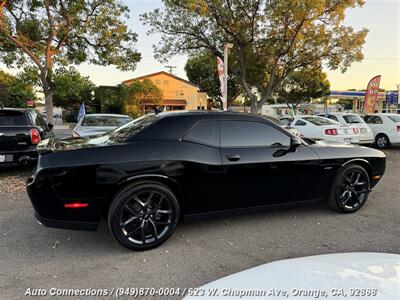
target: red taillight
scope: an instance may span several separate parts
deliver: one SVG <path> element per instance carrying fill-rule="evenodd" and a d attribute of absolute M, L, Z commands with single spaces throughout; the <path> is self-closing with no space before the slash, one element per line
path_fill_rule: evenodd
<path fill-rule="evenodd" d="M 41 140 L 40 134 L 38 130 L 36 129 L 31 129 L 30 132 L 31 143 L 34 145 L 40 144 L 39 143 Z"/>
<path fill-rule="evenodd" d="M 64 208 L 84 208 L 89 206 L 89 204 L 87 203 L 66 203 L 68 204 L 64 204 Z"/>
<path fill-rule="evenodd" d="M 397 125 L 397 131 L 400 132 L 400 125 Z"/>
<path fill-rule="evenodd" d="M 357 128 L 353 128 L 353 133 L 355 134 L 359 134 L 359 129 Z"/>
<path fill-rule="evenodd" d="M 325 132 L 326 135 L 338 135 L 338 133 L 337 129 L 326 129 Z"/>

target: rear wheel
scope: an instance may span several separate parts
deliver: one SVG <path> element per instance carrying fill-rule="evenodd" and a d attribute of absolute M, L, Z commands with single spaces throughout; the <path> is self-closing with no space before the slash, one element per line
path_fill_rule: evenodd
<path fill-rule="evenodd" d="M 351 213 L 357 211 L 364 205 L 367 200 L 369 192 L 370 182 L 369 177 L 365 169 L 358 165 L 350 165 L 340 170 L 335 179 L 333 184 L 331 193 L 328 202 L 330 207 L 338 212 L 347 213 Z"/>
<path fill-rule="evenodd" d="M 117 241 L 124 246 L 130 249 L 137 250 L 147 250 L 158 246 L 168 239 L 175 230 L 180 214 L 180 210 L 178 202 L 175 196 L 169 188 L 157 182 L 139 182 L 125 188 L 115 196 L 114 200 L 109 210 L 108 219 L 109 228 Z"/>
<path fill-rule="evenodd" d="M 390 141 L 387 135 L 383 134 L 378 134 L 375 140 L 377 147 L 382 149 L 386 148 L 390 146 Z"/>

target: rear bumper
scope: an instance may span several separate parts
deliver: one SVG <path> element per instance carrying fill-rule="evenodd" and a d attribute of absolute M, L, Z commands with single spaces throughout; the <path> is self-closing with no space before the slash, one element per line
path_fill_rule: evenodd
<path fill-rule="evenodd" d="M 84 230 L 93 231 L 97 230 L 98 226 L 98 222 L 87 222 L 77 221 L 59 220 L 46 218 L 41 216 L 36 212 L 35 211 L 35 216 L 39 223 L 47 227 L 63 229 L 76 230 Z"/>
<path fill-rule="evenodd" d="M 0 162 L 0 167 L 16 166 L 21 165 L 26 165 L 32 162 L 36 162 L 38 158 L 38 154 L 36 148 L 37 147 L 30 147 L 29 149 L 23 150 L 10 151 L 8 150 L 0 150 L 0 155 L 5 155 L 6 159 L 6 161 L 4 162 Z"/>

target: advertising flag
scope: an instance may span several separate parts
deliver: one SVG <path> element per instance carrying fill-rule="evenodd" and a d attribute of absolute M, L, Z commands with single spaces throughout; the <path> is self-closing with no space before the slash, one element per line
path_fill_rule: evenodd
<path fill-rule="evenodd" d="M 381 75 L 373 77 L 368 84 L 364 99 L 363 110 L 362 112 L 366 114 L 375 112 L 375 107 L 377 102 L 378 96 L 381 77 Z"/>
<path fill-rule="evenodd" d="M 80 119 L 85 116 L 86 112 L 85 111 L 85 106 L 83 101 L 82 104 L 81 104 L 77 118 L 77 122 L 79 122 Z"/>
<path fill-rule="evenodd" d="M 224 65 L 223 60 L 219 57 L 217 57 L 217 64 L 218 76 L 220 84 L 220 88 L 222 99 L 224 96 Z M 225 99 L 222 100 L 225 101 Z"/>

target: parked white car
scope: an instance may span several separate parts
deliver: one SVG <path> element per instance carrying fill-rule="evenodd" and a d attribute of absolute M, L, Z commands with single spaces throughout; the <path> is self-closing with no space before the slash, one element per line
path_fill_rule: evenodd
<path fill-rule="evenodd" d="M 279 120 L 284 124 L 291 127 L 297 128 L 303 137 L 312 139 L 317 140 L 328 140 L 337 142 L 348 143 L 352 143 L 356 144 L 359 143 L 359 131 L 357 128 L 346 125 L 343 125 L 340 123 L 327 118 L 311 115 L 297 115 L 293 117 L 281 117 Z"/>
<path fill-rule="evenodd" d="M 364 116 L 365 121 L 372 130 L 374 135 L 376 145 L 380 148 L 388 148 L 391 144 L 395 144 L 400 143 L 400 114 L 380 113 L 375 113 L 377 114 L 372 114 Z"/>
<path fill-rule="evenodd" d="M 329 254 L 282 260 L 268 263 L 227 276 L 190 291 L 184 300 L 205 299 L 211 300 L 222 299 L 226 300 L 283 299 L 343 299 L 354 300 L 359 299 L 368 300 L 390 300 L 399 299 L 400 293 L 400 255 L 396 254 L 358 252 L 354 253 L 347 253 Z"/>
<path fill-rule="evenodd" d="M 72 134 L 75 137 L 84 137 L 98 135 L 111 131 L 133 120 L 132 118 L 126 115 L 114 114 L 88 114 L 81 118 L 74 128 Z"/>
<path fill-rule="evenodd" d="M 359 144 L 370 144 L 374 143 L 374 135 L 371 129 L 365 122 L 359 114 L 353 113 L 336 112 L 334 113 L 330 113 L 326 115 L 320 114 L 319 116 L 328 118 L 338 122 L 344 125 L 348 125 L 359 129 Z"/>

